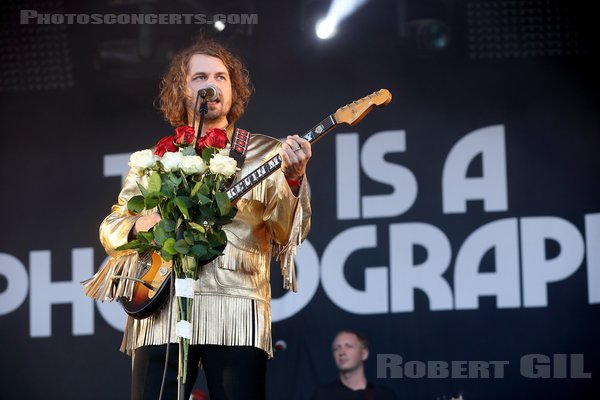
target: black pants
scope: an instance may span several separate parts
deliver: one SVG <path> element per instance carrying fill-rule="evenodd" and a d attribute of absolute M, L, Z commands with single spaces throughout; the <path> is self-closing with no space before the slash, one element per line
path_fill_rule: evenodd
<path fill-rule="evenodd" d="M 266 365 L 267 355 L 263 350 L 249 346 L 192 345 L 189 350 L 187 378 L 185 390 L 185 400 L 189 398 L 198 374 L 198 365 L 201 358 L 211 400 L 265 400 Z M 158 400 L 160 391 L 165 360 L 166 345 L 146 346 L 135 350 L 132 377 L 132 400 Z M 170 350 L 167 374 L 162 400 L 177 400 L 178 344 L 171 344 Z"/>

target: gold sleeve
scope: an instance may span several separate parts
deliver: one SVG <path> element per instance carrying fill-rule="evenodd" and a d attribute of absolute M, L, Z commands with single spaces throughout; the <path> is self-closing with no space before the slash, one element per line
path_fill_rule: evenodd
<path fill-rule="evenodd" d="M 273 176 L 274 184 L 267 189 L 263 219 L 272 232 L 276 257 L 280 262 L 284 288 L 297 292 L 294 257 L 297 253 L 297 249 L 307 236 L 311 226 L 311 218 L 312 212 L 310 204 L 308 185 L 308 180 L 305 175 L 302 181 L 297 198 L 293 193 L 282 171 L 278 170 Z M 281 143 L 277 148 L 279 150 Z"/>
<path fill-rule="evenodd" d="M 138 258 L 138 252 L 134 250 L 117 251 L 116 248 L 127 243 L 129 234 L 138 218 L 145 213 L 137 214 L 131 213 L 127 208 L 127 203 L 130 198 L 140 193 L 138 186 L 138 176 L 130 170 L 125 180 L 124 186 L 119 194 L 117 203 L 112 206 L 111 212 L 102 222 L 99 229 L 100 240 L 109 257 L 107 261 L 93 277 L 81 283 L 87 296 L 100 301 L 111 300 L 125 296 L 132 297 L 134 283 L 130 280 L 113 280 L 114 275 L 133 276 Z"/>
<path fill-rule="evenodd" d="M 131 250 L 121 251 L 114 250 L 118 247 L 127 243 L 130 232 L 138 218 L 144 214 L 135 214 L 129 211 L 127 207 L 127 203 L 130 198 L 141 193 L 137 183 L 139 178 L 134 172 L 130 171 L 126 178 L 122 189 L 118 196 L 118 202 L 111 207 L 111 212 L 103 221 L 100 226 L 99 231 L 100 241 L 108 255 L 115 256 L 131 253 Z"/>
<path fill-rule="evenodd" d="M 302 182 L 301 187 L 297 198 L 293 193 L 280 169 L 276 174 L 274 181 L 275 187 L 270 190 L 267 197 L 263 219 L 270 228 L 273 235 L 273 240 L 276 244 L 284 246 L 288 243 L 294 230 L 293 221 L 299 212 L 301 215 L 301 221 L 302 229 L 299 233 L 300 242 L 306 238 L 310 229 L 311 210 L 307 187 L 307 180 L 305 176 Z"/>

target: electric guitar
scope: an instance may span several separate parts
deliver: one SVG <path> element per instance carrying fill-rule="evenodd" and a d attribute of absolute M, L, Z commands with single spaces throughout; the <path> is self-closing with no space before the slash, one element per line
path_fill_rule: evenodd
<path fill-rule="evenodd" d="M 146 318 L 156 311 L 168 299 L 171 271 L 171 262 L 166 262 L 156 253 L 140 254 L 134 277 L 114 276 L 113 279 L 126 279 L 135 281 L 131 299 L 123 298 L 119 300 L 127 314 L 135 318 L 141 319 Z M 317 141 L 334 128 L 342 124 L 347 124 L 353 126 L 363 119 L 373 108 L 388 105 L 392 98 L 391 93 L 386 89 L 382 89 L 338 109 L 335 113 L 328 116 L 300 137 L 312 143 Z M 267 177 L 281 167 L 282 160 L 278 154 L 241 179 L 225 192 L 232 203 L 242 196 Z"/>

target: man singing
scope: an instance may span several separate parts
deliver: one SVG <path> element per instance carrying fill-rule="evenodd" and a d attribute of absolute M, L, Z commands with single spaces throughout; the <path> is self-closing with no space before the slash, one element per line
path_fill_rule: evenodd
<path fill-rule="evenodd" d="M 211 400 L 265 399 L 265 363 L 272 353 L 270 299 L 270 260 L 277 255 L 281 261 L 285 285 L 295 290 L 293 259 L 297 246 L 309 232 L 311 212 L 305 175 L 307 163 L 311 156 L 311 143 L 295 135 L 288 137 L 283 143 L 271 137 L 252 133 L 243 165 L 236 178 L 244 176 L 277 154 L 282 158 L 282 167 L 240 198 L 235 205 L 238 211 L 232 223 L 224 226 L 228 242 L 223 255 L 199 269 L 194 302 L 185 399 L 189 397 L 197 374 L 200 361 L 205 373 Z M 161 83 L 160 104 L 164 116 L 173 126 L 192 125 L 197 91 L 212 85 L 218 90 L 217 98 L 207 103 L 208 110 L 200 131 L 197 117 L 194 129 L 202 138 L 211 128 L 223 129 L 227 136 L 226 150 L 230 148 L 236 122 L 243 112 L 251 93 L 249 77 L 240 60 L 219 44 L 211 40 L 201 40 L 176 55 Z M 133 213 L 127 210 L 127 200 L 140 193 L 134 174 L 130 172 L 111 212 L 100 225 L 100 239 L 110 258 L 109 262 L 85 284 L 86 295 L 99 300 L 112 299 L 130 295 L 111 277 L 125 273 L 137 260 L 138 254 L 132 250 L 115 250 L 129 241 L 139 232 L 149 230 L 161 220 L 156 210 Z M 121 350 L 133 356 L 132 400 L 159 399 L 167 342 L 178 343 L 174 329 L 168 330 L 169 307 L 175 308 L 175 302 L 170 301 L 146 319 L 128 318 Z M 175 399 L 177 391 L 177 346 L 172 346 L 172 356 L 163 399 Z"/>

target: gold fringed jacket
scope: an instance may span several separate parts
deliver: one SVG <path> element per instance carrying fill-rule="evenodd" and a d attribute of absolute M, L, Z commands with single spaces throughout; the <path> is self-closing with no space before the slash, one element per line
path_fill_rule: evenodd
<path fill-rule="evenodd" d="M 194 310 L 192 314 L 191 344 L 242 345 L 257 347 L 272 355 L 270 297 L 270 262 L 273 257 L 279 258 L 285 288 L 296 291 L 294 260 L 297 247 L 306 237 L 310 228 L 311 211 L 306 178 L 302 181 L 298 197 L 294 196 L 281 170 L 277 170 L 237 201 L 238 212 L 232 223 L 224 226 L 228 241 L 224 254 L 208 264 L 200 267 L 194 297 Z M 131 296 L 133 287 L 132 280 L 112 280 L 113 275 L 132 276 L 138 255 L 135 250 L 116 251 L 116 248 L 126 243 L 130 232 L 139 217 L 154 212 L 145 210 L 138 215 L 127 210 L 127 201 L 133 196 L 140 194 L 136 175 L 130 171 L 111 213 L 105 218 L 100 227 L 100 240 L 110 258 L 108 262 L 91 278 L 83 283 L 86 296 L 102 301 Z M 138 347 L 178 342 L 174 327 L 168 336 L 168 307 L 176 308 L 176 302 L 169 301 L 148 318 L 140 320 L 129 317 L 126 324 L 121 350 L 130 354 Z M 236 178 L 245 176 L 277 154 L 282 144 L 277 139 L 254 133 L 249 144 L 245 163 Z M 172 328 L 176 323 L 177 311 L 172 309 Z M 225 150 L 229 152 L 229 143 Z"/>

